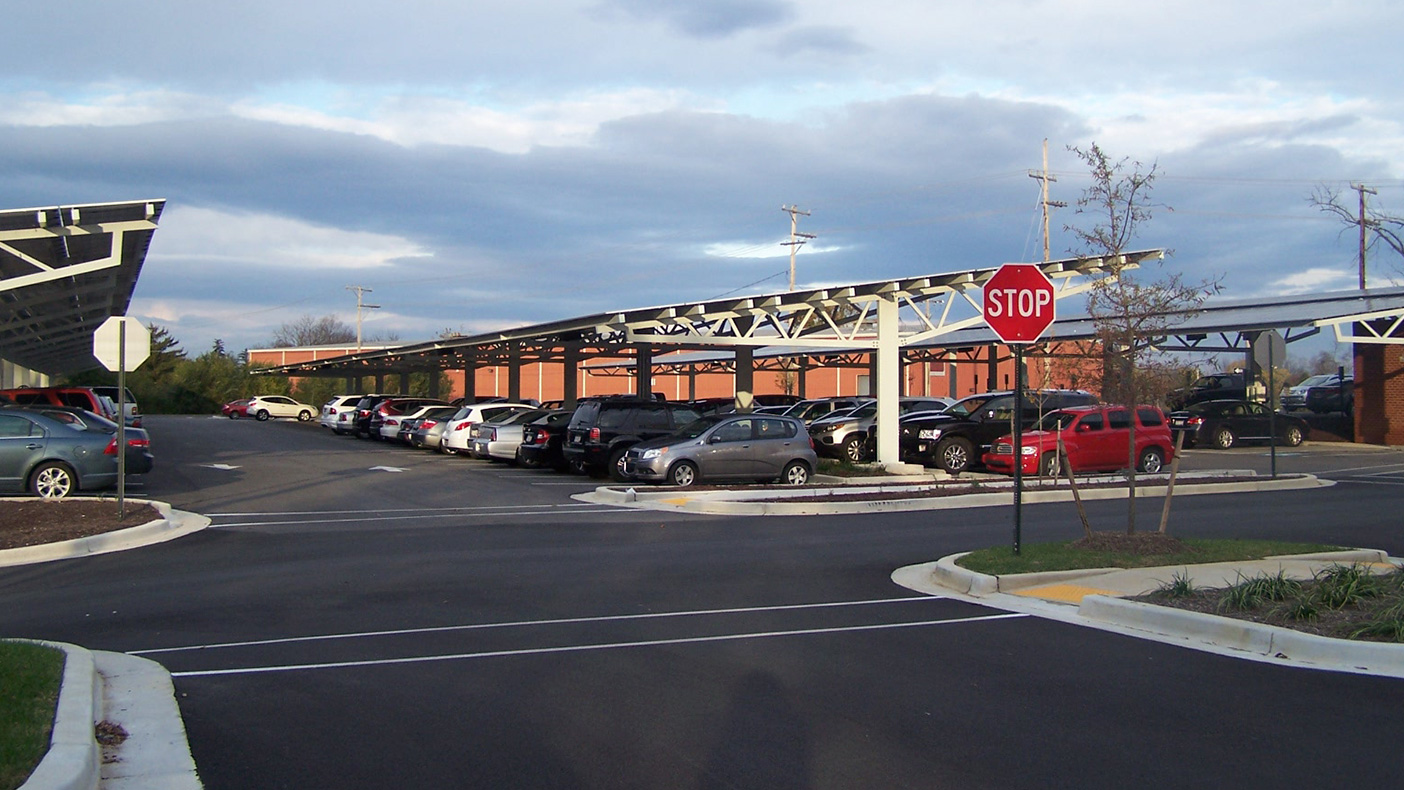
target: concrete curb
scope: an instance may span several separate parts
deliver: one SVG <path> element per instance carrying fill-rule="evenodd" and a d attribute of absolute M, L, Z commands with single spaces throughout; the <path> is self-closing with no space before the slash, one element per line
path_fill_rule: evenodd
<path fill-rule="evenodd" d="M 1212 614 L 1198 613 L 1099 595 L 1089 595 L 1083 599 L 1077 613 L 1085 619 L 1121 626 L 1127 629 L 1209 643 L 1232 650 L 1299 665 L 1338 669 L 1344 664 L 1355 671 L 1404 678 L 1404 645 L 1336 639 Z"/>
<path fill-rule="evenodd" d="M 96 740 L 94 725 L 101 720 L 101 688 L 92 653 L 86 649 L 71 644 L 33 640 L 17 640 L 59 649 L 65 652 L 65 664 L 49 749 L 40 763 L 19 790 L 96 790 L 100 776 L 100 754 Z"/>
<path fill-rule="evenodd" d="M 963 552 L 932 562 L 898 568 L 891 577 L 895 584 L 926 594 L 969 600 L 1002 609 L 1231 656 L 1299 667 L 1404 678 L 1404 645 L 1336 639 L 1238 619 L 1171 608 L 1104 595 L 1086 595 L 1077 607 L 1014 595 L 1010 591 L 1120 571 L 1117 567 L 999 577 L 974 572 L 956 565 Z M 1344 551 L 1268 557 L 1264 560 L 1312 560 L 1331 563 L 1373 562 L 1399 564 L 1381 550 L 1353 549 Z"/>
<path fill-rule="evenodd" d="M 17 640 L 64 650 L 66 658 L 49 750 L 20 790 L 143 790 L 199 790 L 201 786 L 189 748 L 169 672 L 155 661 L 124 654 L 89 650 L 75 645 L 41 640 Z M 104 720 L 120 724 L 129 733 L 126 742 L 114 748 L 116 759 L 104 764 L 94 725 Z"/>
<path fill-rule="evenodd" d="M 825 488 L 809 488 L 800 490 L 767 488 L 736 490 L 690 491 L 686 489 L 642 490 L 637 486 L 601 486 L 594 491 L 572 496 L 579 501 L 644 509 L 719 515 L 804 515 L 942 510 L 1009 505 L 1013 500 L 1012 483 L 1000 485 L 980 480 L 981 488 L 1008 487 L 1000 491 L 903 498 L 898 500 L 825 501 L 828 496 L 895 492 L 900 488 L 893 484 L 859 484 Z M 1177 480 L 1176 495 L 1188 495 L 1304 489 L 1334 485 L 1334 481 L 1322 480 L 1313 474 L 1222 483 L 1204 482 L 1204 477 Z M 1026 489 L 1021 498 L 1027 503 L 1070 502 L 1073 498 L 1069 489 Z M 1084 488 L 1079 492 L 1084 500 L 1125 499 L 1125 487 Z M 1164 497 L 1167 485 L 1137 487 L 1137 497 Z M 946 486 L 967 485 L 958 482 Z"/>
<path fill-rule="evenodd" d="M 162 514 L 162 518 L 137 526 L 98 535 L 61 542 L 12 549 L 0 550 L 0 568 L 121 551 L 171 540 L 207 528 L 211 522 L 209 518 L 198 514 L 175 510 L 167 503 L 148 500 L 128 499 L 128 503 L 151 505 Z"/>

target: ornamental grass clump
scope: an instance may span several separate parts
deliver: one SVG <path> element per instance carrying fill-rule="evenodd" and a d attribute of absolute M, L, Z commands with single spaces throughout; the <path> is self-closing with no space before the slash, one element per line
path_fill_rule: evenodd
<path fill-rule="evenodd" d="M 1302 594 L 1302 583 L 1286 577 L 1285 571 L 1281 570 L 1275 575 L 1271 576 L 1264 573 L 1248 579 L 1238 574 L 1238 582 L 1225 590 L 1219 602 L 1219 608 L 1224 609 L 1252 610 L 1268 602 L 1279 602 L 1298 597 Z"/>
<path fill-rule="evenodd" d="M 1397 642 L 1404 642 L 1404 600 L 1380 611 L 1374 618 L 1352 631 L 1350 635 L 1354 639 L 1365 638 Z"/>
<path fill-rule="evenodd" d="M 1368 569 L 1358 564 L 1353 564 L 1348 566 L 1334 565 L 1323 570 L 1316 574 L 1315 597 L 1322 605 L 1332 609 L 1337 609 L 1357 605 L 1366 599 L 1379 597 L 1384 590 L 1380 579 L 1370 573 Z"/>
<path fill-rule="evenodd" d="M 1169 598 L 1185 598 L 1193 596 L 1197 591 L 1187 571 L 1181 570 L 1175 572 L 1169 582 L 1161 583 L 1155 592 L 1162 597 Z"/>

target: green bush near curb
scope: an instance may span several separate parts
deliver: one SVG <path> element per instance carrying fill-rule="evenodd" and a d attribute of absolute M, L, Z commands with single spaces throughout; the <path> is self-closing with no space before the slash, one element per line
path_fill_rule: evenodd
<path fill-rule="evenodd" d="M 0 790 L 14 790 L 25 782 L 48 750 L 65 660 L 63 652 L 39 645 L 18 642 L 0 641 L 0 716 Z"/>
<path fill-rule="evenodd" d="M 978 573 L 998 575 L 1111 567 L 1134 568 L 1254 560 L 1270 556 L 1338 551 L 1340 547 L 1325 545 L 1263 540 L 1228 540 L 1180 539 L 1191 550 L 1172 554 L 1147 554 L 1105 551 L 1091 551 L 1073 546 L 1071 542 L 1023 544 L 1019 556 L 1014 556 L 1011 546 L 994 547 L 975 551 L 956 560 L 956 565 Z"/>

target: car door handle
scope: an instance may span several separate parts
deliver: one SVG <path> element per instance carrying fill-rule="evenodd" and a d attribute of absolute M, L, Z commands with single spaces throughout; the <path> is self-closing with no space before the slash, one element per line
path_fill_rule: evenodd
<path fill-rule="evenodd" d="M 25 446 L 29 450 L 37 450 L 42 448 L 42 445 L 37 443 L 30 443 Z"/>

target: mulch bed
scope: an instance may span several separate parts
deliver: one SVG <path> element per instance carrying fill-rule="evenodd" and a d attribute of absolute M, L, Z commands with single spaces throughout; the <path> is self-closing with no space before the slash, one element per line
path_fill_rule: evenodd
<path fill-rule="evenodd" d="M 159 512 L 149 504 L 128 502 L 125 508 L 125 517 L 119 520 L 117 501 L 109 499 L 64 499 L 52 500 L 0 501 L 0 550 L 57 542 L 95 535 L 144 524 L 161 518 Z"/>
<path fill-rule="evenodd" d="M 1268 603 L 1258 608 L 1245 610 L 1221 607 L 1219 601 L 1223 591 L 1219 589 L 1199 589 L 1187 596 L 1173 597 L 1157 592 L 1129 599 L 1166 607 L 1254 622 L 1332 638 L 1349 639 L 1353 631 L 1374 620 L 1386 609 L 1401 602 L 1398 597 L 1387 596 L 1365 600 L 1355 605 L 1340 609 L 1320 608 L 1313 619 L 1294 619 L 1287 614 L 1287 602 Z M 1354 638 L 1360 641 L 1393 642 L 1389 639 L 1362 636 Z M 1304 582 L 1304 588 L 1310 590 L 1312 582 Z"/>

